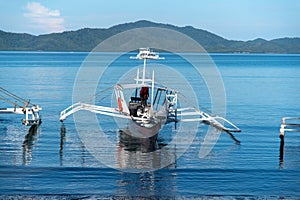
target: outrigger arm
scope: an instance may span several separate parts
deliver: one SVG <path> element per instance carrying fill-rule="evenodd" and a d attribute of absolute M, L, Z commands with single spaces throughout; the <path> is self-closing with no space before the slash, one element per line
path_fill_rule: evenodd
<path fill-rule="evenodd" d="M 219 130 L 225 132 L 230 135 L 230 136 L 235 142 L 239 144 L 241 142 L 232 134 L 235 132 L 241 132 L 241 129 L 240 129 L 234 124 L 228 120 L 222 117 L 218 116 L 213 116 L 207 113 L 196 109 L 191 107 L 189 108 L 181 108 L 171 111 L 170 115 L 172 120 L 176 122 L 200 122 L 210 126 L 214 127 Z M 178 119 L 178 117 L 180 118 L 182 119 Z"/>
<path fill-rule="evenodd" d="M 177 99 L 178 101 L 177 91 L 173 91 L 175 92 L 171 94 L 167 94 L 166 98 L 167 100 L 168 116 L 168 120 L 172 122 L 201 122 L 214 127 L 222 131 L 227 132 L 236 142 L 240 142 L 233 136 L 232 132 L 241 132 L 241 129 L 240 129 L 234 124 L 228 120 L 222 117 L 218 116 L 213 116 L 205 112 L 200 110 L 193 107 L 181 108 L 177 108 Z M 222 124 L 227 124 L 226 126 Z"/>
<path fill-rule="evenodd" d="M 228 120 L 222 117 L 218 116 L 212 116 L 202 111 L 194 109 L 195 108 L 182 108 L 177 110 L 178 113 L 177 116 L 199 116 L 194 118 L 182 119 L 180 120 L 181 122 L 196 121 L 202 122 L 222 130 L 222 131 L 229 132 L 241 132 L 241 131 L 238 127 Z M 225 127 L 222 122 L 224 122 L 228 124 L 232 128 Z"/>
<path fill-rule="evenodd" d="M 93 113 L 105 115 L 109 116 L 122 118 L 127 119 L 135 119 L 142 120 L 142 119 L 135 117 L 131 116 L 127 113 L 121 112 L 118 108 L 114 108 L 102 106 L 100 106 L 84 103 L 79 102 L 70 106 L 64 110 L 60 113 L 60 121 L 63 122 L 68 116 L 73 114 L 79 111 L 83 111 L 83 110 L 92 112 Z M 146 120 L 148 119 L 143 119 Z"/>

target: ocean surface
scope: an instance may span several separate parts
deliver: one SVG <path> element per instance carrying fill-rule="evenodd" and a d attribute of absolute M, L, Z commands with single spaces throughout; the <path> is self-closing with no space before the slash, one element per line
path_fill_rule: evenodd
<path fill-rule="evenodd" d="M 18 197 L 18 195 L 30 197 L 92 198 L 159 197 L 169 198 L 192 197 L 223 198 L 300 198 L 300 133 L 286 132 L 283 161 L 279 159 L 280 147 L 279 130 L 282 116 L 300 116 L 300 55 L 246 54 L 210 54 L 220 74 L 224 85 L 226 97 L 226 118 L 238 125 L 242 132 L 233 134 L 242 142 L 237 145 L 227 133 L 222 133 L 212 151 L 205 158 L 199 158 L 200 147 L 207 129 L 206 125 L 201 125 L 188 148 L 184 151 L 182 146 L 167 146 L 177 132 L 172 124 L 165 125 L 159 135 L 158 144 L 168 147 L 168 152 L 150 160 L 157 170 L 130 173 L 125 171 L 134 162 L 145 159 L 139 149 L 128 151 L 119 145 L 119 129 L 109 117 L 97 116 L 103 131 L 113 144 L 111 150 L 120 154 L 115 157 L 107 158 L 110 150 L 96 155 L 87 148 L 76 128 L 73 116 L 68 116 L 63 125 L 59 120 L 60 112 L 72 104 L 73 87 L 79 69 L 89 53 L 59 52 L 0 52 L 0 86 L 21 97 L 28 99 L 33 103 L 41 106 L 42 123 L 36 132 L 29 134 L 29 128 L 21 124 L 22 115 L 0 115 L 0 198 Z M 196 90 L 198 100 L 200 105 L 210 110 L 210 96 L 204 81 L 199 79 L 188 64 L 173 54 L 161 53 L 165 60 L 157 61 L 181 71 L 185 78 Z M 105 75 L 105 88 L 112 86 L 123 74 L 140 61 L 131 61 L 128 54 L 115 61 Z M 175 160 L 167 166 L 160 167 L 159 162 L 169 156 Z M 96 102 L 106 104 L 111 102 L 111 92 L 106 98 L 97 97 Z M 110 159 L 115 167 L 106 165 L 103 159 Z M 110 90 L 102 91 L 102 85 L 98 87 L 100 96 Z M 8 106 L 0 98 L 0 108 Z M 160 74 L 157 78 L 162 78 L 168 75 Z M 184 153 L 180 157 L 179 152 Z"/>

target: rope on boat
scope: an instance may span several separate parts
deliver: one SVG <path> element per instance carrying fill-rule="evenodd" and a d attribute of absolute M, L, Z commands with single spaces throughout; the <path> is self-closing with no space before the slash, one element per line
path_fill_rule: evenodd
<path fill-rule="evenodd" d="M 16 95 L 1 87 L 0 88 L 0 96 L 1 100 L 2 100 L 14 106 L 15 107 L 20 107 L 25 108 L 30 105 L 31 106 L 33 105 L 30 102 L 30 100 L 27 100 Z M 13 99 L 14 101 L 10 100 Z"/>

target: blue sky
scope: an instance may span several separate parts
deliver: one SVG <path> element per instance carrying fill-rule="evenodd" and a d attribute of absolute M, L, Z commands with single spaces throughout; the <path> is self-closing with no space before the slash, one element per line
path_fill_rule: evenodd
<path fill-rule="evenodd" d="M 23 0 L 0 0 L 0 29 L 5 31 L 14 32 L 23 32 L 35 35 L 72 30 L 88 27 L 93 28 L 107 28 L 121 23 L 132 22 L 143 19 L 161 23 L 167 23 L 179 26 L 184 26 L 189 25 L 209 31 L 228 39 L 241 40 L 250 40 L 258 38 L 271 39 L 282 37 L 300 37 L 300 0 L 164 0 L 166 1 L 158 0 L 145 1 L 139 0 L 131 0 L 127 1 L 121 0 L 36 0 L 29 1 Z"/>

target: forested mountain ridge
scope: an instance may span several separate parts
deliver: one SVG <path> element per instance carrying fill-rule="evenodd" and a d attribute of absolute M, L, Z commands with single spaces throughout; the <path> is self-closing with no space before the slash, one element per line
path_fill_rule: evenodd
<path fill-rule="evenodd" d="M 191 26 L 179 27 L 168 24 L 156 23 L 142 20 L 136 22 L 120 24 L 106 29 L 102 28 L 86 28 L 75 31 L 67 31 L 60 33 L 54 33 L 36 36 L 24 33 L 12 33 L 0 31 L 0 50 L 5 51 L 15 50 L 34 51 L 90 51 L 102 41 L 118 33 L 135 28 L 150 27 L 168 28 L 185 34 L 192 38 L 204 47 L 208 52 L 223 53 L 233 53 L 237 52 L 242 53 L 300 53 L 300 38 L 282 38 L 270 40 L 265 40 L 260 38 L 249 41 L 244 41 L 228 40 L 217 35 L 204 30 L 195 28 Z"/>

